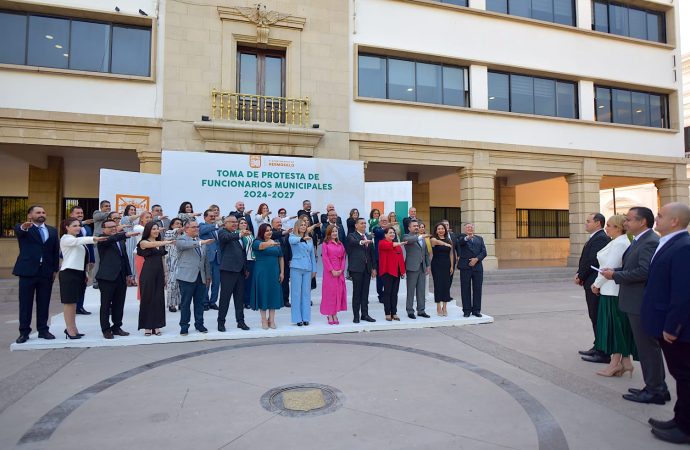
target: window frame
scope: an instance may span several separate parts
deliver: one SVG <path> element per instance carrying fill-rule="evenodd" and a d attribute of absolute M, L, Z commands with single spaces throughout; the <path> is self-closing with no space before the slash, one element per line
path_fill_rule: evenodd
<path fill-rule="evenodd" d="M 602 85 L 594 84 L 594 98 L 595 120 L 596 122 L 613 124 L 666 130 L 671 129 L 670 104 L 669 95 L 664 93 L 654 92 L 635 89 L 627 89 L 609 85 Z M 633 105 L 632 98 L 634 93 L 639 94 L 643 94 L 647 96 L 649 108 L 649 121 L 650 125 L 641 125 L 633 123 L 633 116 L 631 115 L 631 123 L 614 122 L 614 106 L 613 90 L 624 91 L 629 93 L 631 98 L 631 113 L 633 115 L 632 106 Z M 610 112 L 609 116 L 610 120 L 600 120 L 599 115 L 599 109 L 597 103 L 599 98 L 597 94 L 598 89 L 607 90 L 609 95 L 608 106 Z M 661 108 L 661 118 L 662 126 L 658 127 L 650 124 L 654 121 L 651 115 L 651 96 L 656 96 L 660 98 L 662 103 Z"/>
<path fill-rule="evenodd" d="M 516 239 L 565 239 L 570 237 L 569 230 L 569 210 L 557 209 L 533 208 L 516 208 Z M 547 215 L 552 212 L 555 214 L 554 223 L 549 223 L 549 219 Z M 548 236 L 546 232 L 551 226 L 554 235 Z M 533 214 L 541 216 L 532 218 Z"/>
<path fill-rule="evenodd" d="M 594 31 L 628 38 L 638 40 L 660 44 L 668 44 L 668 37 L 666 17 L 666 11 L 663 11 L 640 7 L 618 1 L 604 0 L 591 0 L 591 29 Z M 611 6 L 626 9 L 627 23 L 626 22 L 627 34 L 615 33 L 611 31 Z M 642 38 L 631 36 L 630 25 L 630 11 L 633 10 L 645 13 L 645 28 L 646 38 Z M 653 40 L 649 38 L 649 15 L 656 16 L 661 19 L 659 22 L 662 26 L 659 30 L 659 40 Z M 597 5 L 605 5 L 606 15 L 606 24 L 598 24 L 601 26 L 606 26 L 606 31 L 596 29 L 597 24 L 595 10 Z"/>
<path fill-rule="evenodd" d="M 287 63 L 287 54 L 286 50 L 272 49 L 263 49 L 246 45 L 242 45 L 238 44 L 236 51 L 236 92 L 240 93 L 241 73 L 241 54 L 256 54 L 257 58 L 256 89 L 257 93 L 247 95 L 260 95 L 265 96 L 265 60 L 267 56 L 274 57 L 280 57 L 282 61 L 281 64 L 281 97 L 287 97 L 286 69 Z"/>
<path fill-rule="evenodd" d="M 487 4 L 486 11 L 494 13 L 510 15 L 510 16 L 524 18 L 534 20 L 541 22 L 572 27 L 577 27 L 577 4 L 576 0 L 568 0 L 570 4 L 572 14 L 571 16 L 572 20 L 571 23 L 564 23 L 556 21 L 556 0 L 550 0 L 552 8 L 553 21 L 534 17 L 533 0 L 529 0 L 529 7 L 530 15 L 528 16 L 516 14 L 511 12 L 511 0 L 502 0 L 505 4 L 505 12 L 489 9 Z"/>

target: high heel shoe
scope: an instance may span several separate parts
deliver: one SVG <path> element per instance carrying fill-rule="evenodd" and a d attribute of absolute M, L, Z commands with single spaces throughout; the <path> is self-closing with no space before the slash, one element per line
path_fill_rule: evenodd
<path fill-rule="evenodd" d="M 276 325 L 274 320 L 269 320 L 268 323 L 269 328 L 274 329 L 276 329 Z"/>
<path fill-rule="evenodd" d="M 67 339 L 73 340 L 77 339 L 81 339 L 82 335 L 78 333 L 74 336 L 70 335 L 67 331 L 67 329 L 64 330 L 66 340 Z"/>
<path fill-rule="evenodd" d="M 632 366 L 627 367 L 624 365 L 623 364 L 623 369 L 621 373 L 621 376 L 625 375 L 626 372 L 629 372 L 629 376 L 631 379 L 633 374 L 634 368 L 634 366 L 630 365 Z"/>
<path fill-rule="evenodd" d="M 262 324 L 261 327 L 262 329 L 267 330 L 269 328 L 268 323 L 269 322 L 265 319 L 261 319 Z"/>
<path fill-rule="evenodd" d="M 609 366 L 604 369 L 595 373 L 598 375 L 608 377 L 621 377 L 625 370 L 622 364 L 618 363 L 617 365 L 613 366 Z"/>

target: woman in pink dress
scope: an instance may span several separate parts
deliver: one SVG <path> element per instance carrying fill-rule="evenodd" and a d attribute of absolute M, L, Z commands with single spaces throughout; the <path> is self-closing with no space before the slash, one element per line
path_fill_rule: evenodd
<path fill-rule="evenodd" d="M 338 228 L 333 225 L 329 225 L 326 230 L 325 237 L 322 246 L 323 278 L 322 289 L 322 296 L 320 308 L 321 314 L 326 315 L 330 325 L 339 324 L 337 315 L 338 311 L 347 311 L 347 296 L 344 272 L 346 255 L 344 245 L 338 240 Z"/>

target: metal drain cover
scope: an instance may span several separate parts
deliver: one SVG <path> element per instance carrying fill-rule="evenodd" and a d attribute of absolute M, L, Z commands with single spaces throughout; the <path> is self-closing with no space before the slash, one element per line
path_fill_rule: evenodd
<path fill-rule="evenodd" d="M 320 384 L 307 383 L 309 384 L 303 384 L 282 386 L 271 390 L 262 395 L 261 400 L 262 407 L 272 412 L 278 412 L 282 415 L 292 417 L 327 414 L 336 411 L 342 404 L 342 393 L 338 390 L 332 387 Z"/>

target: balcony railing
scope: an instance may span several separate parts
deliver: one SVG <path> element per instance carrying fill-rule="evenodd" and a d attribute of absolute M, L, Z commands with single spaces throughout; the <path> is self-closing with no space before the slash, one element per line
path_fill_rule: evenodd
<path fill-rule="evenodd" d="M 309 97 L 304 99 L 268 96 L 218 91 L 213 89 L 211 93 L 212 97 L 212 119 L 229 120 L 294 125 L 302 127 L 309 127 Z"/>

